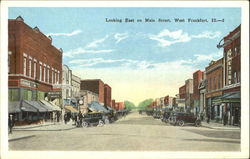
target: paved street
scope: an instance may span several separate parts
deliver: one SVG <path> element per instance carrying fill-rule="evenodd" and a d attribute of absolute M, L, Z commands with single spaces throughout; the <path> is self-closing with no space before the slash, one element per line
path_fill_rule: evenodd
<path fill-rule="evenodd" d="M 9 142 L 9 146 L 10 150 L 57 150 L 62 151 L 66 150 L 73 151 L 131 151 L 131 150 L 138 151 L 194 151 L 240 151 L 240 130 L 218 130 L 201 127 L 187 126 L 181 127 L 168 125 L 150 116 L 140 115 L 136 112 L 134 112 L 112 124 L 101 127 L 77 128 L 58 131 L 14 131 L 13 133 L 17 135 L 19 134 L 26 135 L 36 135 L 29 138 L 26 138 Z"/>

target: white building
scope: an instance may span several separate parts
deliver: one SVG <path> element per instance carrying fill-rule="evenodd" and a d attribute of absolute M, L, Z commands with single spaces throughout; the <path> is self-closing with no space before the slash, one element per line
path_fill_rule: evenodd
<path fill-rule="evenodd" d="M 99 95 L 93 92 L 86 90 L 80 90 L 80 98 L 82 99 L 82 103 L 80 105 L 80 110 L 83 114 L 84 113 L 87 111 L 88 104 L 91 104 L 91 102 L 96 101 L 100 100 L 99 99 Z"/>
<path fill-rule="evenodd" d="M 80 90 L 81 78 L 77 76 L 72 74 L 72 78 L 71 87 L 72 97 L 75 98 L 79 98 L 80 96 Z"/>
<path fill-rule="evenodd" d="M 72 91 L 71 89 L 72 85 L 71 87 L 72 83 L 72 69 L 71 71 L 67 65 L 63 65 L 62 67 L 63 71 L 62 76 L 62 93 L 63 105 L 68 105 L 70 104 L 70 100 L 72 97 Z"/>

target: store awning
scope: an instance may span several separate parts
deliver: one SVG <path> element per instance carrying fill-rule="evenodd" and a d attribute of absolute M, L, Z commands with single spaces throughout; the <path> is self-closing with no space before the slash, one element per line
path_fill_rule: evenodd
<path fill-rule="evenodd" d="M 48 107 L 53 111 L 61 111 L 61 109 L 57 106 L 45 100 L 41 100 L 39 101 Z"/>
<path fill-rule="evenodd" d="M 217 97 L 216 98 L 212 100 L 212 104 L 214 105 L 222 103 L 239 103 L 240 101 L 240 92 L 238 91 L 239 92 L 235 92 L 225 93 L 224 95 Z"/>
<path fill-rule="evenodd" d="M 29 104 L 39 110 L 39 112 L 47 112 L 49 111 L 45 108 L 44 108 L 43 104 L 39 101 L 32 101 L 24 100 L 24 102 Z"/>
<path fill-rule="evenodd" d="M 37 112 L 40 110 L 38 109 L 32 105 L 23 100 L 20 102 L 20 107 L 22 111 L 27 112 Z"/>
<path fill-rule="evenodd" d="M 70 105 L 66 106 L 65 105 L 65 109 L 73 113 L 78 113 L 78 110 L 76 109 L 72 106 L 68 106 Z"/>
<path fill-rule="evenodd" d="M 104 106 L 95 101 L 92 102 L 92 103 L 88 105 L 89 109 L 92 111 L 105 112 L 109 112 Z"/>

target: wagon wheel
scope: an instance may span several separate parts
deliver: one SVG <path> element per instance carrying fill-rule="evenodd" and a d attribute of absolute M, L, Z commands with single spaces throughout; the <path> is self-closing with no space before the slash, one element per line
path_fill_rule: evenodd
<path fill-rule="evenodd" d="M 105 123 L 101 120 L 99 120 L 98 125 L 99 126 L 103 126 L 104 124 Z"/>
<path fill-rule="evenodd" d="M 184 122 L 185 121 L 181 120 L 178 122 L 179 126 L 184 126 Z"/>
<path fill-rule="evenodd" d="M 85 121 L 82 122 L 82 127 L 87 128 L 89 124 Z"/>

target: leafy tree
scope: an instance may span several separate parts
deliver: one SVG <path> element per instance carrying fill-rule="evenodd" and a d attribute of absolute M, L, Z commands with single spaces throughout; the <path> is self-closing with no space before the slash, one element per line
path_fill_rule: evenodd
<path fill-rule="evenodd" d="M 138 106 L 139 110 L 145 110 L 147 106 L 151 104 L 153 101 L 153 99 L 149 98 L 151 99 L 147 99 L 141 102 L 140 102 Z"/>
<path fill-rule="evenodd" d="M 135 109 L 136 108 L 135 104 L 129 101 L 125 101 L 124 104 L 125 104 L 125 108 L 129 110 Z"/>

